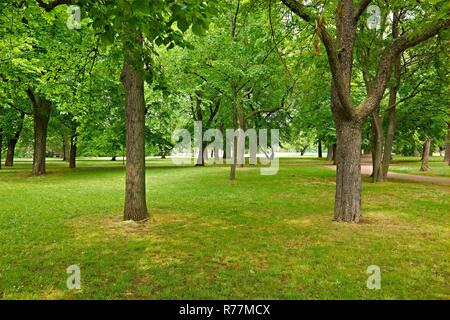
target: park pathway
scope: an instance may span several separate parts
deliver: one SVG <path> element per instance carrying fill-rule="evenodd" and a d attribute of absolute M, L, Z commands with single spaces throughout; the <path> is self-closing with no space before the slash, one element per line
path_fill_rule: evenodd
<path fill-rule="evenodd" d="M 438 177 L 424 176 L 411 174 L 407 174 L 390 172 L 388 174 L 388 179 L 390 178 L 396 180 L 409 181 L 414 182 L 435 183 L 446 184 L 450 184 L 450 178 Z M 362 163 L 361 168 L 361 173 L 365 175 L 371 175 L 373 170 L 371 164 Z M 331 169 L 336 170 L 336 166 L 332 165 L 328 165 L 327 168 Z"/>

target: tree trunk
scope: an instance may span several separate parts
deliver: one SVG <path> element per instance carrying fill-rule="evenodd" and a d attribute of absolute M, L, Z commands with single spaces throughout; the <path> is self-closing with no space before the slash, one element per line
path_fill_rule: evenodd
<path fill-rule="evenodd" d="M 9 139 L 8 142 L 7 147 L 8 147 L 7 151 L 7 155 L 5 163 L 5 166 L 12 167 L 13 167 L 14 163 L 14 159 L 15 149 L 17 143 L 20 137 L 23 127 L 23 121 L 25 117 L 25 113 L 21 112 L 20 120 L 18 126 L 18 127 L 13 138 Z"/>
<path fill-rule="evenodd" d="M 446 162 L 450 165 L 450 121 L 448 124 L 448 133 L 446 141 L 445 157 L 444 160 Z"/>
<path fill-rule="evenodd" d="M 332 147 L 332 160 L 334 165 L 338 164 L 337 163 L 336 157 L 337 153 L 337 144 L 333 144 Z"/>
<path fill-rule="evenodd" d="M 333 153 L 334 145 L 332 144 L 330 145 L 328 145 L 327 152 L 327 161 L 333 161 L 334 155 L 333 157 Z"/>
<path fill-rule="evenodd" d="M 321 159 L 323 158 L 322 141 L 319 140 L 318 145 L 318 158 Z"/>
<path fill-rule="evenodd" d="M 201 143 L 201 150 L 199 150 L 199 153 L 197 158 L 196 165 L 198 167 L 204 167 L 205 165 L 205 160 L 207 160 L 207 154 L 206 150 L 207 146 L 207 142 L 203 141 Z"/>
<path fill-rule="evenodd" d="M 233 129 L 237 131 L 238 125 L 238 105 L 237 107 L 238 101 L 238 91 L 237 86 L 235 82 L 232 82 L 232 107 Z M 236 171 L 238 155 L 238 139 L 234 134 L 233 138 L 233 142 L 232 161 L 230 172 L 230 180 L 236 180 Z"/>
<path fill-rule="evenodd" d="M 70 157 L 70 150 L 68 134 L 65 132 L 63 135 L 63 149 L 62 147 L 63 153 L 63 161 L 68 161 Z"/>
<path fill-rule="evenodd" d="M 304 146 L 306 147 L 303 147 L 300 151 L 301 156 L 304 156 L 309 146 Z"/>
<path fill-rule="evenodd" d="M 70 143 L 69 169 L 75 169 L 76 167 L 76 161 L 77 143 L 77 139 L 76 132 L 75 134 L 71 136 Z"/>
<path fill-rule="evenodd" d="M 145 141 L 144 137 L 145 129 L 145 109 L 144 82 L 141 74 L 141 70 L 135 70 L 130 59 L 127 59 L 124 64 L 121 79 L 125 89 L 125 109 L 126 131 L 126 190 L 124 214 L 124 220 L 142 221 L 149 217 L 146 200 L 145 171 Z"/>
<path fill-rule="evenodd" d="M 362 188 L 361 173 L 361 152 L 362 124 L 357 121 L 350 121 L 336 120 L 337 134 L 337 142 L 336 157 L 337 167 L 336 190 L 335 209 L 334 218 L 336 221 L 355 222 L 359 222 L 361 217 L 361 192 Z"/>
<path fill-rule="evenodd" d="M 243 107 L 243 101 L 242 101 L 237 105 L 239 106 L 238 113 L 238 125 L 239 129 L 241 129 L 239 132 L 237 146 L 237 167 L 239 168 L 243 168 L 245 164 L 245 132 L 246 128 L 245 121 L 245 117 Z"/>
<path fill-rule="evenodd" d="M 34 122 L 34 147 L 33 166 L 32 175 L 41 175 L 45 174 L 46 170 L 45 165 L 46 167 L 46 150 L 47 134 L 48 124 L 50 117 L 52 107 L 51 102 L 43 98 L 36 94 L 32 88 L 27 90 L 28 94 L 32 103 L 33 114 Z"/>
<path fill-rule="evenodd" d="M 384 139 L 382 119 L 376 110 L 372 115 L 372 131 L 373 135 L 372 146 L 372 158 L 373 170 L 372 177 L 374 183 L 383 181 L 382 163 L 383 145 L 383 137 Z"/>
<path fill-rule="evenodd" d="M 431 138 L 427 137 L 424 143 L 423 150 L 422 159 L 422 163 L 420 171 L 425 172 L 429 170 L 429 161 L 431 145 Z"/>
<path fill-rule="evenodd" d="M 17 140 L 13 138 L 12 139 L 8 139 L 7 144 L 7 154 L 5 162 L 5 166 L 9 167 L 13 167 L 14 161 L 14 157 L 15 149 L 17 142 Z"/>

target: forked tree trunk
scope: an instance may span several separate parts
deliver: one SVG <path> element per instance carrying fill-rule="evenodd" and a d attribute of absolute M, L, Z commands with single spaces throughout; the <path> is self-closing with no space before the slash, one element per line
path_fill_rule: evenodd
<path fill-rule="evenodd" d="M 444 161 L 448 163 L 450 166 L 450 121 L 448 124 L 448 133 L 446 141 L 446 145 Z"/>
<path fill-rule="evenodd" d="M 33 110 L 34 126 L 34 147 L 33 166 L 32 175 L 41 175 L 45 174 L 46 170 L 45 166 L 46 156 L 46 148 L 47 136 L 48 124 L 50 117 L 52 107 L 51 102 L 45 99 L 34 93 L 34 90 L 30 88 L 27 91 L 28 94 L 32 103 Z"/>
<path fill-rule="evenodd" d="M 144 138 L 145 126 L 145 109 L 144 82 L 140 70 L 136 70 L 133 66 L 131 60 L 126 60 L 122 71 L 121 80 L 125 89 L 125 108 L 126 130 L 126 189 L 124 215 L 125 220 L 141 221 L 147 219 L 149 215 L 146 200 L 145 171 L 145 142 Z"/>
<path fill-rule="evenodd" d="M 25 117 L 25 113 L 22 112 L 20 117 L 20 121 L 18 125 L 18 127 L 13 138 L 9 139 L 7 145 L 7 155 L 5 163 L 5 166 L 12 167 L 13 167 L 14 163 L 14 157 L 16 145 L 20 137 L 23 127 L 23 121 Z"/>
<path fill-rule="evenodd" d="M 361 173 L 361 152 L 362 124 L 356 121 L 345 121 L 341 120 L 336 122 L 337 132 L 337 142 L 336 157 L 337 167 L 336 190 L 335 207 L 334 218 L 337 221 L 352 222 L 359 222 L 361 217 L 361 192 L 362 188 Z"/>
<path fill-rule="evenodd" d="M 420 171 L 425 172 L 429 170 L 429 161 L 431 145 L 431 138 L 427 137 L 424 143 L 423 150 L 422 159 L 422 163 Z"/>

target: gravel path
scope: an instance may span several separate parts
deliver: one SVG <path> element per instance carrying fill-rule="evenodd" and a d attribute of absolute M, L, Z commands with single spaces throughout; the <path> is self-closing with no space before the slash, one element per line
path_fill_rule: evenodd
<path fill-rule="evenodd" d="M 450 184 L 450 178 L 438 177 L 424 176 L 409 174 L 405 174 L 399 173 L 389 172 L 387 177 L 396 180 L 408 181 L 415 182 L 435 183 L 446 184 Z M 361 173 L 365 175 L 372 175 L 372 165 L 363 164 L 361 167 Z M 336 166 L 328 165 L 327 168 L 331 169 L 336 170 Z"/>

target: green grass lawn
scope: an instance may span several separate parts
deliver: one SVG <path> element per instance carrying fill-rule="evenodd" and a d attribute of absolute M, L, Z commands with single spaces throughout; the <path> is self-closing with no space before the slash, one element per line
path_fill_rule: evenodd
<path fill-rule="evenodd" d="M 390 168 L 390 171 L 398 173 L 410 174 L 430 176 L 441 177 L 445 177 L 450 178 L 450 166 L 444 162 L 442 157 L 432 157 L 429 164 L 430 170 L 426 172 L 420 172 L 421 164 L 420 158 L 412 158 L 398 157 L 393 163 Z"/>
<path fill-rule="evenodd" d="M 450 299 L 449 279 L 450 219 L 450 186 L 401 182 L 373 185 L 365 176 L 363 192 L 363 222 L 357 225 L 332 222 L 335 172 L 324 167 L 324 162 L 306 159 L 283 160 L 280 172 L 275 176 L 261 176 L 256 168 L 240 169 L 236 183 L 228 181 L 229 169 L 224 167 L 188 168 L 170 167 L 170 161 L 150 160 L 147 175 L 148 200 L 153 219 L 145 224 L 125 223 L 121 221 L 124 196 L 124 171 L 120 162 L 96 161 L 80 161 L 78 169 L 71 171 L 60 162 L 50 162 L 48 176 L 30 177 L 30 163 L 19 163 L 18 168 L 0 170 L 0 297 L 6 299 L 229 299 Z M 69 291 L 66 287 L 66 267 L 76 264 L 81 267 L 81 291 Z M 366 289 L 367 268 L 370 264 L 380 266 L 382 273 L 382 290 Z"/>

